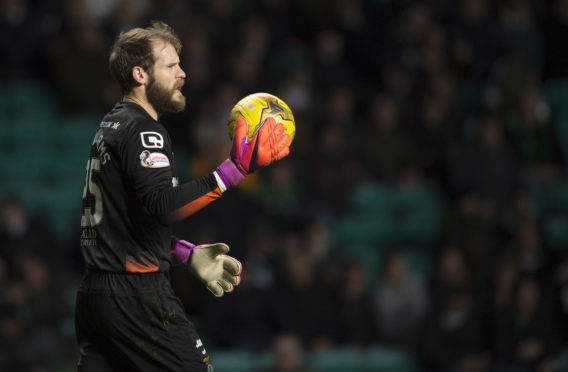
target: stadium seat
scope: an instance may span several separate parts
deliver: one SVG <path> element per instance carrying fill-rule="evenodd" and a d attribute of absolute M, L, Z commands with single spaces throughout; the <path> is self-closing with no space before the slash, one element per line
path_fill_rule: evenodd
<path fill-rule="evenodd" d="M 532 192 L 532 196 L 537 208 L 538 213 L 542 216 L 545 216 L 552 213 L 561 213 L 568 212 L 568 183 L 564 182 L 538 190 Z"/>
<path fill-rule="evenodd" d="M 430 245 L 436 238 L 440 228 L 442 213 L 442 205 L 439 196 L 434 190 L 423 186 L 418 187 L 400 187 L 393 193 L 394 203 L 394 209 L 392 212 L 392 218 L 397 222 L 393 224 L 393 232 L 394 238 L 398 243 L 405 244 Z"/>
<path fill-rule="evenodd" d="M 352 198 L 350 202 L 351 212 L 348 216 L 337 222 L 331 229 L 337 242 L 341 244 L 350 243 L 367 245 L 384 244 L 409 244 L 430 246 L 436 238 L 440 228 L 443 206 L 441 198 L 435 190 L 426 186 L 408 187 L 390 187 L 383 185 L 365 185 L 354 190 Z"/>
<path fill-rule="evenodd" d="M 391 221 L 385 216 L 375 216 L 371 217 L 359 216 L 348 216 L 332 224 L 330 230 L 333 237 L 333 242 L 337 245 L 351 244 L 358 245 L 375 245 L 384 243 L 388 240 L 391 229 Z"/>
<path fill-rule="evenodd" d="M 268 369 L 272 363 L 272 355 L 268 352 L 260 352 L 256 353 L 247 351 L 219 350 L 210 350 L 209 353 L 216 372 L 256 372 L 264 369 Z"/>
<path fill-rule="evenodd" d="M 380 346 L 376 346 L 367 349 L 349 348 L 336 348 L 322 352 L 306 353 L 303 360 L 310 371 L 318 372 L 418 372 L 419 370 L 415 361 L 408 353 L 400 349 Z M 259 352 L 220 350 L 209 350 L 216 372 L 256 372 L 270 369 L 274 359 L 273 354 L 269 351 Z"/>
<path fill-rule="evenodd" d="M 7 84 L 0 86 L 0 120 L 6 119 L 11 120 L 18 120 L 22 118 L 29 119 L 43 120 L 48 119 L 56 115 L 60 107 L 55 94 L 48 85 L 38 81 L 24 81 L 16 83 Z"/>
<path fill-rule="evenodd" d="M 371 372 L 378 371 L 385 372 L 418 372 L 420 370 L 416 362 L 406 351 L 399 349 L 387 347 L 376 347 L 371 349 L 365 354 L 364 363 L 364 372 Z"/>
<path fill-rule="evenodd" d="M 11 120 L 9 124 L 1 126 L 0 133 L 1 133 L 0 142 L 4 151 L 23 153 L 37 152 L 36 149 L 39 151 L 44 151 L 49 143 L 45 140 L 49 134 L 49 128 L 50 124 L 48 119 L 39 120 L 34 118 L 20 118 L 16 120 Z"/>
<path fill-rule="evenodd" d="M 544 98 L 549 104 L 553 112 L 560 113 L 568 114 L 568 107 L 565 105 L 568 100 L 568 80 L 564 79 L 549 79 L 544 85 L 542 91 Z"/>
<path fill-rule="evenodd" d="M 69 154 L 70 153 L 78 155 L 82 154 L 84 159 L 88 157 L 89 150 L 98 127 L 99 119 L 88 116 L 74 116 L 63 118 L 53 125 L 54 129 L 50 137 L 50 141 L 58 152 Z"/>
<path fill-rule="evenodd" d="M 354 372 L 365 372 L 364 366 L 366 364 L 364 351 L 355 349 L 337 349 L 330 352 L 313 353 L 306 358 L 306 362 L 314 371 L 321 372 L 343 372 L 347 371 Z"/>
<path fill-rule="evenodd" d="M 568 100 L 568 79 L 553 79 L 546 82 L 543 88 L 543 94 L 544 98 L 549 104 L 551 110 L 554 127 L 561 148 L 564 153 L 564 157 L 568 162 L 568 105 L 565 104 Z"/>
<path fill-rule="evenodd" d="M 565 214 L 561 215 L 554 215 L 544 218 L 543 227 L 543 232 L 547 243 L 551 249 L 563 249 L 568 250 L 568 216 Z"/>
<path fill-rule="evenodd" d="M 538 190 L 532 192 L 532 197 L 535 203 L 538 215 L 542 222 L 544 238 L 549 246 L 553 249 L 568 249 L 568 183 L 564 182 Z"/>
<path fill-rule="evenodd" d="M 382 185 L 366 184 L 355 188 L 351 199 L 350 204 L 353 213 L 359 215 L 377 216 L 382 214 L 387 215 L 392 207 L 392 201 L 390 189 Z"/>
<path fill-rule="evenodd" d="M 564 350 L 561 351 L 558 356 L 556 360 L 556 371 L 568 371 L 568 347 L 564 347 Z"/>

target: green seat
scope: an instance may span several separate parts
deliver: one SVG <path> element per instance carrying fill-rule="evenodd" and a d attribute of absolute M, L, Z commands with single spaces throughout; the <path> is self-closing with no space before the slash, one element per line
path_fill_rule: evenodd
<path fill-rule="evenodd" d="M 1 125 L 0 132 L 0 144 L 4 151 L 15 152 L 26 154 L 36 153 L 40 150 L 44 151 L 45 148 L 49 148 L 49 143 L 47 140 L 49 130 L 49 122 L 45 120 L 27 119 L 12 120 L 9 125 Z"/>
<path fill-rule="evenodd" d="M 354 372 L 364 372 L 365 360 L 364 352 L 356 349 L 334 349 L 336 350 L 319 353 L 313 353 L 306 358 L 307 363 L 315 372 L 343 372 L 347 371 Z"/>
<path fill-rule="evenodd" d="M 426 186 L 408 187 L 392 187 L 381 185 L 366 185 L 355 189 L 351 202 L 351 211 L 349 215 L 335 224 L 331 230 L 335 238 L 342 243 L 351 242 L 357 244 L 409 244 L 425 246 L 431 246 L 437 237 L 440 230 L 443 207 L 443 202 L 437 190 Z"/>
<path fill-rule="evenodd" d="M 178 177 L 180 184 L 183 183 L 188 182 L 190 158 L 187 149 L 182 147 L 178 147 L 173 150 L 174 152 L 174 159 Z"/>
<path fill-rule="evenodd" d="M 418 372 L 419 370 L 415 361 L 406 351 L 395 348 L 377 346 L 368 349 L 348 348 L 336 348 L 323 352 L 305 353 L 304 360 L 306 365 L 315 372 Z M 216 372 L 255 372 L 269 369 L 275 360 L 271 351 L 258 352 L 219 350 L 214 349 L 209 352 Z"/>
<path fill-rule="evenodd" d="M 338 348 L 328 351 L 320 353 L 312 353 L 307 356 L 306 360 L 309 366 L 317 372 L 374 372 L 378 371 L 385 372 L 418 372 L 419 370 L 415 362 L 408 353 L 400 349 L 377 346 L 369 349 L 345 348 Z"/>
<path fill-rule="evenodd" d="M 404 254 L 406 259 L 408 263 L 409 270 L 413 273 L 425 278 L 429 276 L 432 266 L 433 254 L 428 250 L 417 248 L 410 248 L 404 250 Z"/>
<path fill-rule="evenodd" d="M 256 372 L 260 370 L 267 369 L 273 364 L 273 355 L 269 352 L 251 352 L 247 351 L 215 350 L 214 349 L 209 351 L 212 363 L 216 372 Z"/>
<path fill-rule="evenodd" d="M 100 120 L 87 116 L 64 117 L 60 122 L 53 126 L 53 132 L 49 139 L 59 153 L 70 154 L 68 153 L 83 155 L 83 158 L 87 159 L 92 142 L 97 131 Z"/>
<path fill-rule="evenodd" d="M 568 347 L 564 347 L 564 348 L 559 354 L 557 357 L 556 362 L 556 370 L 559 371 L 568 371 Z"/>
<path fill-rule="evenodd" d="M 22 118 L 42 120 L 43 119 L 50 118 L 56 115 L 60 108 L 60 104 L 54 92 L 44 82 L 30 80 L 16 83 L 3 85 L 0 89 L 0 117 L 6 117 L 15 120 Z"/>
<path fill-rule="evenodd" d="M 564 215 L 554 215 L 548 217 L 544 219 L 544 225 L 543 232 L 547 241 L 549 245 L 553 249 L 568 249 L 568 216 Z"/>
<path fill-rule="evenodd" d="M 390 237 L 390 231 L 392 230 L 391 221 L 387 216 L 376 216 L 373 218 L 361 216 L 348 216 L 332 224 L 331 231 L 334 243 L 337 245 L 347 244 L 352 245 L 373 245 L 382 244 L 389 241 Z"/>
<path fill-rule="evenodd" d="M 563 113 L 556 113 L 554 121 L 554 127 L 555 133 L 559 143 L 565 159 L 568 159 L 568 148 L 567 150 L 568 142 L 568 111 Z"/>
<path fill-rule="evenodd" d="M 418 372 L 420 370 L 415 360 L 405 351 L 400 349 L 387 347 L 376 347 L 371 349 L 366 353 L 364 361 L 365 367 L 364 372 L 371 372 L 378 371 L 385 372 Z"/>
<path fill-rule="evenodd" d="M 392 232 L 396 241 L 402 244 L 415 244 L 423 246 L 433 244 L 440 230 L 443 210 L 441 198 L 435 190 L 427 187 L 402 187 L 397 189 L 393 194 L 393 206 L 392 217 L 394 221 Z"/>
<path fill-rule="evenodd" d="M 551 79 L 544 84 L 542 92 L 545 99 L 549 104 L 553 112 L 567 112 L 566 102 L 568 101 L 568 80 L 564 79 Z"/>
<path fill-rule="evenodd" d="M 350 204 L 353 213 L 359 215 L 373 216 L 388 215 L 392 207 L 392 191 L 387 187 L 379 185 L 363 185 L 355 188 L 351 199 Z"/>
<path fill-rule="evenodd" d="M 561 184 L 551 186 L 534 192 L 533 191 L 532 196 L 539 214 L 543 216 L 555 213 L 563 213 L 568 212 L 568 183 L 559 183 Z"/>
<path fill-rule="evenodd" d="M 30 183 L 39 184 L 45 179 L 47 171 L 47 165 L 50 160 L 48 155 L 37 156 L 21 154 L 7 153 L 5 155 L 0 163 L 0 179 L 4 186 L 9 187 L 17 188 L 24 184 Z"/>

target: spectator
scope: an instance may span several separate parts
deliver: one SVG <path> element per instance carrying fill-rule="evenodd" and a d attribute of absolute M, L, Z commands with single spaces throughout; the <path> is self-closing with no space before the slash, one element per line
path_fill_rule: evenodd
<path fill-rule="evenodd" d="M 452 120 L 450 110 L 450 101 L 440 94 L 432 94 L 430 95 L 424 95 L 419 103 L 418 115 L 415 121 L 415 125 L 411 130 L 413 142 L 416 149 L 416 161 L 423 172 L 427 180 L 446 188 L 448 185 L 448 176 L 447 172 L 449 160 L 449 152 L 455 146 L 454 139 L 456 135 L 452 126 Z"/>
<path fill-rule="evenodd" d="M 520 92 L 517 106 L 512 110 L 508 110 L 505 123 L 507 133 L 511 139 L 511 143 L 524 169 L 524 174 L 529 186 L 535 189 L 558 182 L 564 167 L 563 155 L 551 119 L 550 108 L 543 98 L 539 87 L 536 82 L 528 82 Z"/>
<path fill-rule="evenodd" d="M 311 371 L 306 365 L 303 359 L 303 347 L 301 339 L 294 334 L 288 333 L 284 333 L 276 336 L 272 343 L 272 351 L 274 355 L 274 361 L 273 366 L 263 372 L 309 372 Z"/>
<path fill-rule="evenodd" d="M 496 115 L 490 114 L 485 114 L 478 117 L 475 139 L 470 143 L 466 143 L 452 155 L 452 162 L 450 170 L 450 180 L 453 191 L 460 191 L 471 190 L 488 201 L 498 215 L 505 210 L 515 194 L 521 187 L 520 164 L 506 139 L 502 123 Z"/>
<path fill-rule="evenodd" d="M 272 168 L 261 177 L 258 188 L 254 197 L 266 214 L 272 216 L 288 226 L 294 221 L 301 212 L 302 198 L 302 194 L 301 187 L 296 174 L 296 169 L 288 158 L 287 161 L 280 162 L 277 167 Z"/>
<path fill-rule="evenodd" d="M 408 262 L 403 252 L 399 250 L 394 250 L 385 254 L 382 258 L 381 276 L 373 295 L 375 322 L 379 328 L 380 340 L 390 344 L 408 347 L 412 346 L 416 340 L 417 330 L 429 307 L 427 290 L 422 279 L 409 271 Z"/>
<path fill-rule="evenodd" d="M 0 60 L 0 81 L 5 82 L 12 81 L 16 83 L 26 79 L 43 79 L 47 77 L 44 65 L 46 59 L 44 47 L 44 42 L 50 38 L 53 30 L 42 29 L 41 25 L 46 19 L 48 15 L 30 1 L 26 0 L 2 0 L 0 4 L 0 46 L 3 51 L 3 56 Z"/>
<path fill-rule="evenodd" d="M 335 314 L 330 295 L 324 286 L 319 285 L 318 271 L 309 254 L 300 249 L 291 249 L 294 247 L 287 247 L 283 255 L 280 280 L 270 292 L 270 297 L 266 298 L 269 306 L 269 314 L 273 335 L 284 332 L 296 334 L 302 341 L 308 351 L 325 350 L 333 346 L 333 340 L 335 320 Z"/>
<path fill-rule="evenodd" d="M 376 179 L 386 182 L 395 182 L 399 175 L 399 170 L 414 159 L 415 155 L 413 145 L 410 139 L 401 129 L 401 115 L 398 107 L 392 97 L 382 94 L 377 94 L 373 98 L 369 106 L 367 119 L 362 137 L 360 141 L 361 153 L 361 158 L 364 159 L 366 170 Z"/>
<path fill-rule="evenodd" d="M 431 307 L 436 307 L 438 308 L 446 303 L 446 298 L 452 293 L 465 288 L 468 289 L 473 287 L 475 283 L 473 273 L 464 251 L 458 248 L 452 246 L 448 246 L 441 249 L 436 256 L 432 274 L 430 278 L 429 298 L 431 302 Z"/>
<path fill-rule="evenodd" d="M 537 76 L 542 75 L 543 57 L 543 47 L 542 36 L 537 23 L 537 15 L 533 3 L 529 0 L 508 0 L 501 3 L 498 10 L 498 14 L 499 26 L 497 36 L 500 42 L 501 53 L 519 57 L 528 67 L 531 72 Z"/>
<path fill-rule="evenodd" d="M 568 0 L 553 0 L 549 9 L 546 15 L 546 20 L 542 25 L 544 32 L 544 60 L 545 64 L 544 75 L 544 79 L 566 78 L 568 75 L 568 53 L 561 42 L 568 36 Z"/>
<path fill-rule="evenodd" d="M 368 346 L 378 341 L 378 337 L 376 323 L 373 313 L 373 309 L 372 302 L 366 291 L 366 272 L 364 266 L 359 262 L 353 262 L 345 263 L 343 271 L 343 278 L 339 292 L 337 295 L 336 316 L 336 323 L 337 333 L 335 337 L 337 345 L 355 347 Z"/>
<path fill-rule="evenodd" d="M 11 197 L 7 197 L 0 202 L 0 255 L 7 263 L 9 270 L 14 269 L 16 255 L 21 251 L 32 252 L 44 258 L 50 258 L 50 263 L 55 264 L 65 262 L 61 254 L 59 245 L 48 228 L 41 219 L 30 216 L 24 206 L 16 199 Z"/>
<path fill-rule="evenodd" d="M 85 18 L 76 21 L 68 32 L 60 35 L 48 44 L 51 74 L 54 78 L 57 91 L 61 100 L 65 103 L 64 108 L 67 113 L 78 114 L 91 114 L 96 115 L 120 98 L 120 92 L 115 88 L 108 70 L 100 67 L 108 64 L 106 53 L 109 49 L 111 40 L 105 32 L 101 24 Z M 86 76 L 83 71 L 91 71 Z M 82 81 L 80 85 L 76 85 L 78 81 Z"/>
<path fill-rule="evenodd" d="M 512 247 L 517 263 L 518 270 L 523 274 L 539 276 L 541 279 L 548 275 L 548 253 L 544 245 L 542 238 L 542 232 L 535 220 L 525 220 L 519 224 L 512 243 Z"/>
<path fill-rule="evenodd" d="M 486 273 L 487 275 L 485 262 L 492 254 L 497 247 L 496 224 L 495 210 L 492 204 L 487 200 L 474 191 L 466 191 L 455 198 L 453 204 L 449 207 L 448 214 L 443 229 L 443 237 L 446 244 L 453 245 L 462 251 L 465 259 L 473 266 L 473 271 L 481 274 L 482 278 Z"/>
<path fill-rule="evenodd" d="M 341 125 L 336 124 L 330 126 L 322 125 L 315 130 L 314 137 L 317 141 L 312 144 L 314 155 L 310 156 L 308 163 L 303 165 L 302 170 L 308 175 L 307 184 L 308 192 L 312 195 L 311 208 L 326 218 L 341 215 L 347 211 L 349 184 L 349 176 L 357 167 L 350 158 L 347 140 L 348 135 L 347 128 Z"/>
<path fill-rule="evenodd" d="M 207 330 L 207 335 L 212 341 L 211 347 L 220 348 L 228 348 L 240 350 L 262 350 L 270 343 L 271 335 L 268 325 L 266 309 L 267 305 L 264 300 L 267 295 L 266 291 L 254 286 L 253 277 L 256 273 L 250 270 L 243 273 L 238 295 L 227 296 L 223 303 L 209 299 L 199 312 Z"/>
<path fill-rule="evenodd" d="M 561 341 L 566 342 L 568 338 L 566 335 L 568 335 L 568 252 L 563 252 L 558 255 L 558 259 L 554 267 L 553 281 L 552 283 L 554 291 L 551 296 L 554 300 L 557 314 L 558 312 L 559 322 L 561 325 L 561 335 L 563 335 Z"/>
<path fill-rule="evenodd" d="M 507 368 L 512 371 L 552 371 L 553 357 L 558 352 L 561 345 L 557 325 L 557 320 L 550 311 L 549 305 L 542 296 L 541 284 L 532 277 L 523 277 L 519 281 L 515 291 L 511 306 L 497 313 L 492 331 L 492 344 L 497 368 Z"/>
<path fill-rule="evenodd" d="M 450 40 L 450 58 L 453 69 L 459 77 L 466 81 L 470 81 L 474 79 L 482 79 L 487 77 L 489 73 L 492 58 L 497 51 L 495 36 L 496 27 L 495 20 L 491 17 L 489 1 L 485 0 L 459 0 L 458 19 L 451 22 L 448 28 Z"/>
<path fill-rule="evenodd" d="M 489 371 L 490 359 L 485 332 L 483 314 L 473 292 L 467 287 L 462 287 L 450 291 L 439 306 L 433 306 L 425 321 L 419 345 L 426 372 L 441 372 L 464 371 L 478 372 Z"/>

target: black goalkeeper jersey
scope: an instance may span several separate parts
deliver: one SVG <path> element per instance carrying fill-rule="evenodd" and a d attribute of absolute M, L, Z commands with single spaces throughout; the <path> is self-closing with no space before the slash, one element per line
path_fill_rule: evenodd
<path fill-rule="evenodd" d="M 170 137 L 162 124 L 155 120 L 140 106 L 131 102 L 119 102 L 103 119 L 93 141 L 87 166 L 86 180 L 83 192 L 83 207 L 81 219 L 81 250 L 88 269 L 112 272 L 144 273 L 168 270 L 171 266 L 170 251 L 173 241 L 171 223 L 188 216 L 222 195 L 213 172 L 204 177 L 178 186 Z"/>

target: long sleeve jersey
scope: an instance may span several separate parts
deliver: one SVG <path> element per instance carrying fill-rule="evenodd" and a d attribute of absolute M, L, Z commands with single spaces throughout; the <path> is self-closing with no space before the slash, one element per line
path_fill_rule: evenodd
<path fill-rule="evenodd" d="M 132 102 L 119 102 L 102 120 L 96 133 L 91 148 L 88 162 L 84 189 L 81 222 L 81 249 L 87 267 L 92 270 L 128 273 L 140 273 L 166 271 L 171 267 L 170 250 L 172 243 L 172 223 L 191 215 L 222 195 L 215 172 L 178 186 L 170 136 L 163 125 L 151 117 L 143 108 Z"/>

